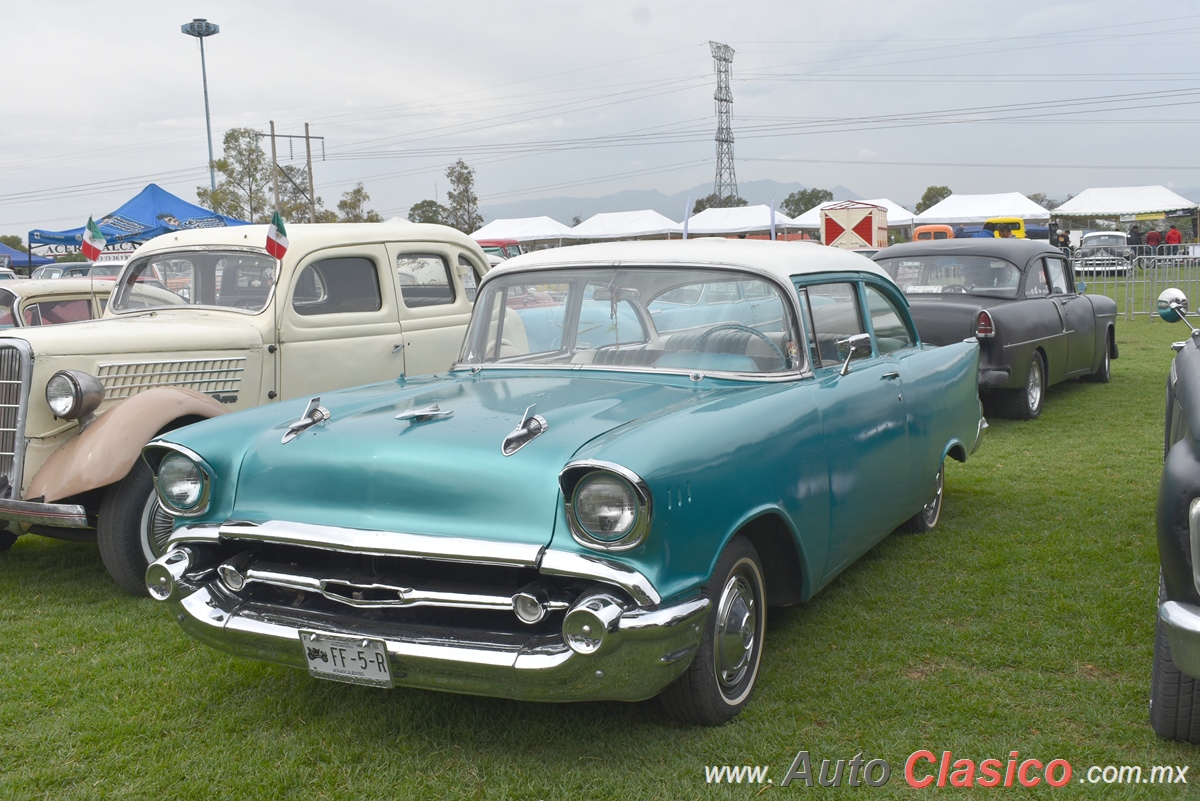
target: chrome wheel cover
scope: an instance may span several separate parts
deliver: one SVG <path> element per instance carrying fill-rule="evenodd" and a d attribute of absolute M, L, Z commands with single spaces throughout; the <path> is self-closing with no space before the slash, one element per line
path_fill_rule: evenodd
<path fill-rule="evenodd" d="M 755 667 L 759 633 L 757 620 L 758 612 L 758 601 L 752 582 L 745 574 L 745 566 L 741 566 L 730 577 L 723 588 L 718 606 L 714 634 L 714 645 L 713 650 L 716 675 L 722 694 L 728 698 L 737 691 L 738 686 Z"/>
<path fill-rule="evenodd" d="M 1044 388 L 1042 365 L 1041 360 L 1035 357 L 1031 362 L 1029 372 L 1029 376 L 1027 384 L 1027 400 L 1028 408 L 1032 411 L 1036 411 L 1040 409 Z"/>
<path fill-rule="evenodd" d="M 166 552 L 166 543 L 174 527 L 174 518 L 166 512 L 160 503 L 156 494 L 152 492 L 147 501 L 140 516 L 138 536 L 140 546 L 148 564 L 154 561 Z"/>
<path fill-rule="evenodd" d="M 940 508 L 942 503 L 944 483 L 944 464 L 939 470 L 936 476 L 936 489 L 934 497 L 922 508 L 922 518 L 927 528 L 933 528 L 936 524 L 940 516 Z"/>

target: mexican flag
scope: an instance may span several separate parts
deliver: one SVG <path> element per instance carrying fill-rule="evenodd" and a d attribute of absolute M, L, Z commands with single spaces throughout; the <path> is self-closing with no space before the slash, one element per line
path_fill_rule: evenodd
<path fill-rule="evenodd" d="M 97 259 L 107 243 L 103 234 L 98 227 L 90 215 L 83 236 L 82 245 L 82 252 L 85 258 L 93 261 Z"/>
<path fill-rule="evenodd" d="M 266 246 L 267 252 L 274 258 L 282 260 L 288 248 L 288 241 L 284 224 L 280 214 L 276 211 L 268 228 Z"/>

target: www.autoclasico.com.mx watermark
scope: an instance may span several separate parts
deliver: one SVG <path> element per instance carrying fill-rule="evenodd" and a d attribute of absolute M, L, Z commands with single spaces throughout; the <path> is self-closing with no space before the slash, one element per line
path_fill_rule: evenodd
<path fill-rule="evenodd" d="M 912 752 L 905 760 L 898 774 L 888 760 L 865 757 L 861 752 L 850 758 L 818 760 L 806 750 L 799 751 L 784 774 L 773 777 L 770 765 L 709 765 L 704 768 L 705 781 L 710 784 L 770 784 L 786 787 L 794 785 L 806 787 L 883 786 L 896 776 L 912 787 L 1031 787 L 1042 785 L 1061 787 L 1073 783 L 1098 785 L 1121 784 L 1188 784 L 1189 765 L 1092 765 L 1078 768 L 1062 757 L 1045 760 L 1012 751 L 1004 758 L 987 757 L 980 759 L 957 756 L 951 751 L 935 752 L 923 749 Z"/>

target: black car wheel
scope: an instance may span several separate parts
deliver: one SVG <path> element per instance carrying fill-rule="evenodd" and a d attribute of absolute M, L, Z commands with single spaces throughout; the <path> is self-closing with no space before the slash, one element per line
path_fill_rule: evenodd
<path fill-rule="evenodd" d="M 1150 699 L 1150 722 L 1156 734 L 1162 738 L 1200 745 L 1200 682 L 1182 673 L 1173 662 L 1168 637 L 1160 619 L 1156 623 Z M 1165 586 L 1160 573 L 1159 605 L 1166 600 Z"/>
<path fill-rule="evenodd" d="M 700 645 L 686 672 L 664 690 L 660 697 L 668 714 L 682 722 L 703 725 L 720 725 L 735 717 L 746 704 L 754 688 L 761 661 L 766 619 L 765 585 L 760 560 L 753 546 L 740 535 L 732 539 L 719 558 L 711 580 L 703 593 L 712 602 Z"/>
<path fill-rule="evenodd" d="M 944 461 L 935 477 L 935 491 L 934 495 L 917 514 L 902 524 L 901 531 L 911 533 L 922 533 L 930 531 L 936 527 L 940 517 L 940 511 L 942 507 L 944 484 Z"/>
<path fill-rule="evenodd" d="M 165 545 L 173 527 L 173 519 L 162 507 L 155 492 L 150 468 L 140 458 L 125 478 L 108 488 L 101 503 L 97 528 L 97 542 L 102 559 L 109 573 L 122 588 L 133 594 L 147 595 L 144 576 L 149 563 L 165 553 Z"/>
<path fill-rule="evenodd" d="M 1004 390 L 999 393 L 998 413 L 1004 418 L 1031 420 L 1039 416 L 1043 408 L 1047 384 L 1045 365 L 1040 352 L 1035 351 L 1032 355 L 1029 366 L 1025 386 L 1018 389 Z"/>
<path fill-rule="evenodd" d="M 1085 377 L 1086 380 L 1097 383 L 1109 383 L 1111 376 L 1111 357 L 1112 335 L 1110 332 L 1105 338 L 1103 356 L 1101 363 L 1095 372 Z"/>

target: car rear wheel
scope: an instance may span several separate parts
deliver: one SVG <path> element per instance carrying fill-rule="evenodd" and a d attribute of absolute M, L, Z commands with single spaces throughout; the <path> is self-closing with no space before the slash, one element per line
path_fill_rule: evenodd
<path fill-rule="evenodd" d="M 922 533 L 930 531 L 936 527 L 940 517 L 940 511 L 942 507 L 944 484 L 944 460 L 935 478 L 935 491 L 934 495 L 917 514 L 902 524 L 901 530 L 910 533 Z"/>
<path fill-rule="evenodd" d="M 703 593 L 712 602 L 701 642 L 687 671 L 663 691 L 660 697 L 668 714 L 682 722 L 703 725 L 720 725 L 735 717 L 746 704 L 754 689 L 761 661 L 766 620 L 765 585 L 760 560 L 753 546 L 744 537 L 736 536 L 728 545 L 719 558 L 711 580 Z"/>
<path fill-rule="evenodd" d="M 1104 344 L 1103 357 L 1100 365 L 1095 372 L 1085 377 L 1086 380 L 1097 383 L 1109 383 L 1111 376 L 1111 360 L 1110 356 L 1112 348 L 1112 333 L 1106 335 Z"/>
<path fill-rule="evenodd" d="M 999 395 L 998 411 L 1001 417 L 1029 420 L 1038 418 L 1043 408 L 1047 384 L 1045 366 L 1040 352 L 1035 351 L 1031 357 L 1025 386 L 1019 389 L 1003 390 Z"/>
<path fill-rule="evenodd" d="M 1200 745 L 1200 681 L 1182 673 L 1174 664 L 1167 635 L 1160 618 L 1156 623 L 1150 699 L 1150 722 L 1156 734 L 1162 738 Z M 1160 573 L 1159 605 L 1166 600 L 1165 586 Z"/>
<path fill-rule="evenodd" d="M 97 540 L 103 563 L 114 580 L 124 589 L 136 595 L 146 595 L 145 574 L 148 564 L 164 553 L 166 541 L 173 529 L 173 518 L 161 507 L 154 489 L 153 478 L 149 467 L 140 458 L 125 478 L 108 488 L 101 503 L 97 528 Z"/>

